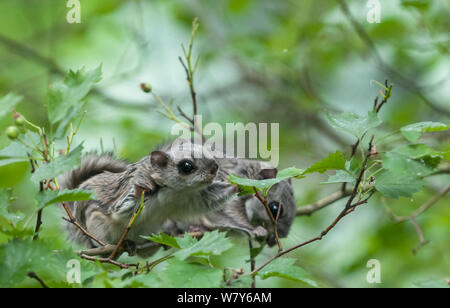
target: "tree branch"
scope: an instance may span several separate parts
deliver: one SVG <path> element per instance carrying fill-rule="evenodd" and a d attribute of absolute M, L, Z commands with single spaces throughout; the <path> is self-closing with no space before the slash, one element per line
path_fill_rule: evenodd
<path fill-rule="evenodd" d="M 374 57 L 380 68 L 390 75 L 404 88 L 412 93 L 416 94 L 422 101 L 435 111 L 448 117 L 450 116 L 450 111 L 438 105 L 425 96 L 420 89 L 415 80 L 410 79 L 406 77 L 401 73 L 385 62 L 381 56 L 374 42 L 364 28 L 351 13 L 349 8 L 345 0 L 337 0 L 343 13 L 345 15 L 360 38 L 367 46 Z"/>
<path fill-rule="evenodd" d="M 369 195 L 365 199 L 361 200 L 358 199 L 355 203 L 352 203 L 358 193 L 358 190 L 367 167 L 367 163 L 372 153 L 373 143 L 374 137 L 373 134 L 370 140 L 368 149 L 365 156 L 360 172 L 350 196 L 344 208 L 330 225 L 326 228 L 317 236 L 309 240 L 285 250 L 279 252 L 256 269 L 249 274 L 254 275 L 270 263 L 276 259 L 292 251 L 314 242 L 320 240 L 330 232 L 337 224 L 340 220 L 355 210 L 359 206 L 368 202 L 372 195 L 374 194 L 375 190 L 372 190 Z"/>

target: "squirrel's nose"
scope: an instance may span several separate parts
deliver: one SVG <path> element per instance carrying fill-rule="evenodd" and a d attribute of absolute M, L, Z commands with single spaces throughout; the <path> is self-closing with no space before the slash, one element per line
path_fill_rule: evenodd
<path fill-rule="evenodd" d="M 213 162 L 212 166 L 211 164 L 211 168 L 210 170 L 211 174 L 216 174 L 219 168 L 219 165 L 215 162 Z"/>

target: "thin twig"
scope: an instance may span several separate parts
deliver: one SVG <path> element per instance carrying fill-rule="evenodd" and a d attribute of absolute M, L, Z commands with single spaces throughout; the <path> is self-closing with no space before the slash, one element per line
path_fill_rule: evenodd
<path fill-rule="evenodd" d="M 26 274 L 28 275 L 27 276 L 33 279 L 37 280 L 42 287 L 43 288 L 48 288 L 48 287 L 38 275 L 34 272 L 30 272 Z"/>
<path fill-rule="evenodd" d="M 63 217 L 63 221 L 64 220 L 74 225 L 87 236 L 102 246 L 106 246 L 106 244 L 102 241 L 86 230 L 78 223 L 71 212 L 66 203 L 62 203 L 63 207 L 65 210 L 69 218 L 70 219 Z"/>
<path fill-rule="evenodd" d="M 335 192 L 330 195 L 320 199 L 312 203 L 305 206 L 301 206 L 301 207 L 297 209 L 296 216 L 307 216 L 311 215 L 315 212 L 337 201 L 342 199 L 347 196 L 351 195 L 351 190 L 347 189 L 344 192 L 341 190 Z"/>
<path fill-rule="evenodd" d="M 384 61 L 376 45 L 362 25 L 358 21 L 351 13 L 346 1 L 344 0 L 336 0 L 339 4 L 341 9 L 362 41 L 366 44 L 378 64 L 381 68 L 383 70 L 389 74 L 404 88 L 412 93 L 416 94 L 422 101 L 435 111 L 444 115 L 448 117 L 450 116 L 450 111 L 438 105 L 425 96 L 420 89 L 415 80 L 407 78 L 403 74 L 396 70 L 391 66 Z"/>
<path fill-rule="evenodd" d="M 33 240 L 37 240 L 39 235 L 39 231 L 42 224 L 42 215 L 43 209 L 39 209 L 37 213 L 36 225 L 35 228 L 34 233 Z M 43 192 L 44 190 L 44 186 L 42 181 L 40 181 L 40 192 Z"/>
<path fill-rule="evenodd" d="M 351 194 L 344 208 L 330 225 L 326 228 L 317 236 L 309 240 L 285 250 L 279 252 L 274 256 L 265 262 L 256 269 L 251 272 L 250 275 L 254 275 L 270 263 L 276 259 L 284 255 L 304 246 L 314 242 L 320 240 L 330 232 L 337 224 L 340 220 L 355 210 L 359 205 L 366 204 L 373 194 L 374 194 L 375 190 L 372 190 L 368 196 L 362 200 L 358 200 L 354 203 L 352 203 L 358 192 L 358 189 L 366 169 L 368 160 L 371 155 L 373 144 L 374 136 L 372 136 L 369 145 L 362 167 Z"/>
<path fill-rule="evenodd" d="M 144 206 L 144 198 L 145 190 L 143 190 L 141 196 L 140 206 L 135 210 L 122 236 L 117 244 L 115 248 L 109 257 L 109 258 L 114 260 L 120 248 L 125 240 L 125 239 L 133 225 L 135 221 L 140 214 Z"/>
<path fill-rule="evenodd" d="M 253 255 L 253 246 L 251 237 L 249 237 L 248 240 L 249 245 L 250 261 L 250 269 L 252 273 L 255 269 L 256 265 L 255 261 L 255 257 Z M 252 276 L 252 281 L 251 288 L 256 288 L 256 280 L 255 276 Z"/>
<path fill-rule="evenodd" d="M 267 214 L 270 218 L 274 228 L 274 232 L 276 241 L 280 252 L 281 251 L 283 250 L 279 237 L 278 233 L 278 229 L 277 220 L 273 216 L 267 203 L 267 202 L 266 198 L 262 198 L 257 189 L 255 188 L 257 187 L 253 187 L 253 189 L 255 193 L 256 198 L 263 204 L 266 210 Z"/>
<path fill-rule="evenodd" d="M 136 267 L 139 265 L 137 264 L 127 264 L 116 261 L 110 258 L 99 258 L 91 256 L 81 253 L 80 256 L 81 258 L 92 261 L 97 261 L 103 263 L 107 263 L 115 265 L 123 269 L 128 269 L 131 267 Z"/>
<path fill-rule="evenodd" d="M 406 221 L 412 219 L 410 218 L 415 218 L 430 208 L 436 203 L 450 191 L 450 186 L 448 186 L 441 191 L 432 198 L 432 199 L 425 203 L 410 215 L 408 216 L 397 216 L 391 212 L 391 215 L 396 223 L 398 223 Z"/>
<path fill-rule="evenodd" d="M 421 248 L 430 242 L 428 240 L 427 242 L 424 238 L 423 232 L 420 226 L 417 222 L 415 217 L 411 217 L 410 221 L 411 221 L 419 237 L 419 244 L 412 250 L 414 255 L 415 254 L 416 254 L 420 248 Z"/>

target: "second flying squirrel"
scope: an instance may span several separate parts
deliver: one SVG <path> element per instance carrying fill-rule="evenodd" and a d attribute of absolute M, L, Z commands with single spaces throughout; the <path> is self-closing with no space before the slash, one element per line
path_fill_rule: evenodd
<path fill-rule="evenodd" d="M 168 219 L 184 220 L 190 217 L 218 209 L 231 198 L 237 191 L 236 187 L 224 181 L 218 181 L 216 176 L 219 171 L 219 166 L 213 156 L 201 146 L 192 143 L 186 140 L 179 140 L 175 143 L 167 144 L 135 163 L 129 164 L 115 159 L 110 156 L 101 156 L 89 155 L 84 158 L 80 167 L 66 175 L 62 180 L 62 187 L 71 189 L 77 188 L 94 190 L 96 200 L 68 202 L 69 207 L 77 221 L 89 232 L 102 241 L 111 244 L 116 244 L 120 239 L 133 213 L 139 205 L 143 191 L 145 207 L 128 234 L 126 238 L 136 244 L 146 242 L 139 236 L 159 232 L 163 223 Z M 89 247 L 96 247 L 97 243 L 72 224 L 68 224 L 69 234 L 72 240 Z"/>
<path fill-rule="evenodd" d="M 184 222 L 168 220 L 163 227 L 163 231 L 172 235 L 182 233 L 188 231 L 207 231 L 218 229 L 239 231 L 253 238 L 261 240 L 267 240 L 268 245 L 272 246 L 276 244 L 274 227 L 263 204 L 254 196 L 247 195 L 232 200 L 223 208 L 199 217 L 196 223 L 189 224 Z M 282 238 L 287 236 L 295 216 L 296 209 L 296 205 L 291 184 L 289 180 L 284 180 L 274 185 L 268 192 L 267 201 L 270 210 L 274 218 L 279 213 L 277 224 L 278 235 Z M 228 158 L 218 159 L 220 167 L 227 171 L 227 173 L 233 174 L 243 177 L 260 180 L 276 177 L 277 170 L 268 163 L 255 160 Z"/>

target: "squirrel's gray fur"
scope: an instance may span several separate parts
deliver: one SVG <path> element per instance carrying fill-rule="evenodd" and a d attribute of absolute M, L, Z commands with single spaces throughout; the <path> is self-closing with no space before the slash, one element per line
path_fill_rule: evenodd
<path fill-rule="evenodd" d="M 219 208 L 235 194 L 236 188 L 228 183 L 215 178 L 219 167 L 215 159 L 200 145 L 195 145 L 185 139 L 165 145 L 133 164 L 128 164 L 115 159 L 110 155 L 104 155 L 96 156 L 91 154 L 86 157 L 79 168 L 67 174 L 62 182 L 64 188 L 77 188 L 93 190 L 96 196 L 95 200 L 86 201 L 68 202 L 69 207 L 75 218 L 86 230 L 105 243 L 116 244 L 125 230 L 130 218 L 139 205 L 143 191 L 145 192 L 144 199 L 144 208 L 128 234 L 127 239 L 137 244 L 146 241 L 139 236 L 159 232 L 164 221 L 170 219 L 185 221 L 193 217 Z M 68 224 L 70 237 L 75 241 L 90 247 L 96 247 L 97 243 L 85 235 L 82 231 L 72 224 Z M 182 174 L 179 168 L 179 164 L 187 160 L 194 165 L 195 169 L 190 174 Z"/>
<path fill-rule="evenodd" d="M 208 231 L 216 229 L 225 230 L 241 231 L 253 238 L 264 240 L 271 246 L 276 244 L 275 237 L 274 228 L 263 204 L 254 196 L 248 195 L 240 197 L 229 202 L 220 210 L 201 216 L 195 224 L 187 224 L 186 222 L 172 221 L 167 221 L 163 227 L 163 231 L 172 235 L 189 231 Z M 277 223 L 277 227 L 279 237 L 286 237 L 295 218 L 296 204 L 291 184 L 289 180 L 285 180 L 276 184 L 270 189 L 267 199 L 267 203 L 277 202 L 281 204 L 282 210 Z M 231 158 L 223 158 L 218 160 L 221 169 L 226 173 L 258 180 L 276 177 L 276 169 L 266 162 L 254 160 Z"/>

